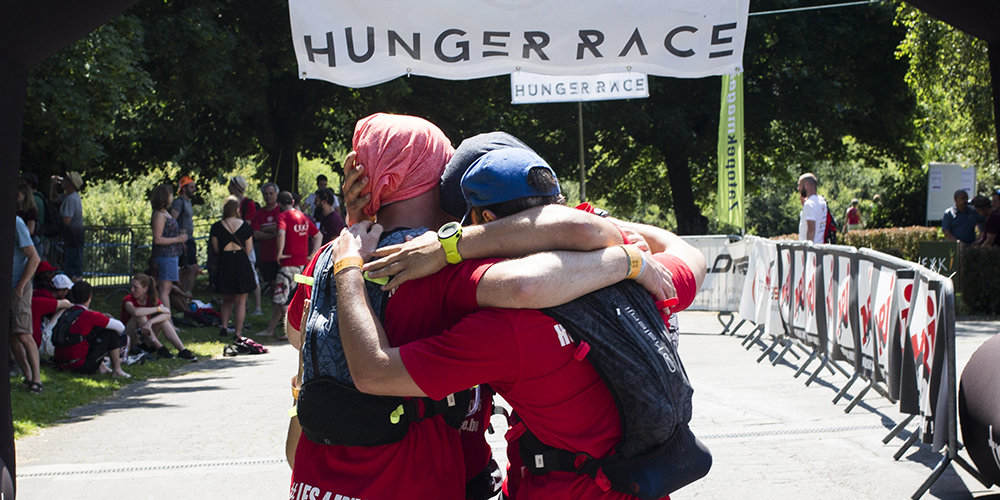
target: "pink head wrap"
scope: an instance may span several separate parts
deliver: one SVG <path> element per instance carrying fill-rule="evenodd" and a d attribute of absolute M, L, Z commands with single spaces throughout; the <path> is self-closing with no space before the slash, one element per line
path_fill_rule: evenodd
<path fill-rule="evenodd" d="M 438 127 L 424 119 L 411 116 L 376 113 L 358 121 L 353 138 L 353 148 L 357 155 L 357 163 L 365 167 L 369 182 L 362 194 L 372 193 L 371 201 L 365 206 L 364 213 L 373 217 L 383 205 L 396 201 L 409 199 L 425 193 L 438 185 L 445 166 L 455 152 L 449 140 Z"/>

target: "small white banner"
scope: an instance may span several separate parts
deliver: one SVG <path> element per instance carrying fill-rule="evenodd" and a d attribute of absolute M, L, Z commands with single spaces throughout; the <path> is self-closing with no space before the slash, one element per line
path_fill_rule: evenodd
<path fill-rule="evenodd" d="M 551 76 L 520 72 L 516 72 L 511 75 L 511 95 L 513 104 L 612 100 L 617 99 L 648 98 L 648 81 L 645 74 L 637 73 L 620 73 L 596 75 L 566 76 Z"/>
<path fill-rule="evenodd" d="M 569 0 L 424 0 L 416 3 L 393 0 L 340 1 L 320 0 L 288 0 L 291 32 L 300 78 L 321 79 L 349 87 L 367 87 L 407 74 L 454 80 L 464 80 L 524 71 L 552 75 L 589 75 L 630 72 L 672 77 L 693 78 L 734 73 L 741 67 L 747 27 L 749 0 L 674 0 L 667 2 L 652 0 L 607 0 L 583 4 Z"/>

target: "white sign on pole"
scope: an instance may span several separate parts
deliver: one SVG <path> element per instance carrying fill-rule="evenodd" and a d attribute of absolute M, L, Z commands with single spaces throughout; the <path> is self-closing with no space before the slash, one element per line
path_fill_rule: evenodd
<path fill-rule="evenodd" d="M 976 166 L 963 167 L 959 164 L 931 163 L 927 166 L 928 179 L 926 221 L 941 221 L 944 211 L 954 205 L 954 192 L 960 189 L 966 191 L 971 199 L 976 193 Z"/>
<path fill-rule="evenodd" d="M 942 169 L 939 167 L 930 167 L 929 172 L 929 189 L 932 191 L 943 191 L 943 178 L 944 178 Z"/>
<path fill-rule="evenodd" d="M 645 74 L 635 73 L 621 73 L 597 75 L 562 76 L 551 76 L 520 72 L 511 73 L 511 96 L 513 104 L 589 101 L 640 98 L 648 98 L 648 82 Z"/>
<path fill-rule="evenodd" d="M 452 80 L 462 80 L 514 73 L 518 71 L 552 75 L 593 75 L 628 72 L 674 77 L 693 78 L 734 73 L 741 67 L 747 27 L 749 0 L 676 0 L 669 2 L 649 0 L 611 0 L 582 4 L 568 0 L 490 0 L 475 2 L 456 0 L 333 2 L 326 0 L 289 0 L 290 25 L 300 78 L 321 79 L 349 87 L 367 87 L 409 74 Z"/>

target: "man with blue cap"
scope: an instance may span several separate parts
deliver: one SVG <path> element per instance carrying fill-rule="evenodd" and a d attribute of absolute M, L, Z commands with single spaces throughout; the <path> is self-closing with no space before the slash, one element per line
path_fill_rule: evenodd
<path fill-rule="evenodd" d="M 598 458 L 610 455 L 621 438 L 621 424 L 612 395 L 561 324 L 536 309 L 480 309 L 441 334 L 390 348 L 380 321 L 369 305 L 360 266 L 335 265 L 340 330 L 347 362 L 357 389 L 374 394 L 438 398 L 486 382 L 504 396 L 540 441 Z M 564 202 L 555 173 L 539 156 L 525 149 L 497 149 L 480 156 L 462 177 L 462 189 L 469 206 L 465 220 L 474 223 L 490 222 L 536 206 Z M 632 497 L 602 487 L 592 477 L 556 471 L 543 476 L 524 476 L 520 470 L 510 471 L 522 481 L 517 498 L 577 498 L 624 499 Z M 661 238 L 669 243 L 656 261 L 670 270 L 681 310 L 691 303 L 706 270 L 701 253 L 669 232 Z M 354 262 L 371 253 L 381 234 L 381 227 L 364 221 L 334 242 L 334 262 Z M 632 245 L 620 245 L 603 250 L 605 259 L 622 259 L 622 279 L 641 277 L 646 258 L 634 259 L 640 252 Z M 461 226 L 452 221 L 438 232 L 448 263 L 472 263 L 461 256 Z M 475 281 L 440 287 L 428 286 L 427 290 L 447 290 L 448 294 L 477 294 Z M 495 262 L 482 261 L 480 276 Z M 563 279 L 570 283 L 579 277 L 567 274 Z M 421 280 L 435 280 L 433 275 Z"/>

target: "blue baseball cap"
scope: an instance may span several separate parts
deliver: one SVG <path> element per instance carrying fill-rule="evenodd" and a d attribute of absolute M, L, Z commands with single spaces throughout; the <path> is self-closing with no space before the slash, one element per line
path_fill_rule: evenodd
<path fill-rule="evenodd" d="M 527 175 L 532 168 L 545 168 L 556 178 L 554 171 L 544 160 L 532 151 L 519 148 L 503 148 L 488 152 L 475 161 L 461 179 L 462 192 L 469 207 L 463 222 L 467 221 L 473 207 L 489 206 L 528 197 L 549 196 L 559 195 L 561 191 L 557 182 L 551 189 L 543 191 L 527 184 Z"/>

